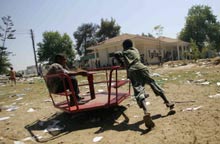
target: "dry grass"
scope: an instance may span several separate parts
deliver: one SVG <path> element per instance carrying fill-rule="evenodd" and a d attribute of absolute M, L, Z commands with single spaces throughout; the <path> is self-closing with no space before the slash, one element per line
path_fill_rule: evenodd
<path fill-rule="evenodd" d="M 163 104 L 161 99 L 155 96 L 147 85 L 146 90 L 151 96 L 147 99 L 150 103 L 148 108 L 156 125 L 154 129 L 150 131 L 145 128 L 142 118 L 143 114 L 142 110 L 138 108 L 132 96 L 123 102 L 121 107 L 107 110 L 101 110 L 88 112 L 75 115 L 68 115 L 54 108 L 51 103 L 44 101 L 49 99 L 46 87 L 42 79 L 33 79 L 33 81 L 23 81 L 12 87 L 10 85 L 0 86 L 0 105 L 1 107 L 0 118 L 8 116 L 11 118 L 0 122 L 0 143 L 13 143 L 13 141 L 21 141 L 28 137 L 32 137 L 27 128 L 36 136 L 42 136 L 42 140 L 38 137 L 41 142 L 62 144 L 66 143 L 79 144 L 88 144 L 92 143 L 93 138 L 97 136 L 103 136 L 103 138 L 99 143 L 107 144 L 114 143 L 125 143 L 132 144 L 137 143 L 141 144 L 146 143 L 152 144 L 173 143 L 189 144 L 187 143 L 203 143 L 218 144 L 220 140 L 220 107 L 219 102 L 220 98 L 209 98 L 208 96 L 220 93 L 220 87 L 215 83 L 220 82 L 220 65 L 210 65 L 209 61 L 204 61 L 198 65 L 193 63 L 185 65 L 180 65 L 173 63 L 172 68 L 165 63 L 163 67 L 151 66 L 151 72 L 160 74 L 160 77 L 154 77 L 164 89 L 169 99 L 176 103 L 176 114 L 167 116 L 168 111 Z M 45 127 L 52 124 L 53 120 L 60 120 L 59 126 L 65 126 L 64 130 L 57 133 L 44 133 Z M 12 105 L 20 108 L 10 112 L 6 111 L 7 107 Z M 201 105 L 201 108 L 195 111 L 182 111 L 190 107 L 197 107 Z M 95 80 L 103 80 L 105 75 L 98 73 Z M 36 143 L 36 138 L 32 140 L 23 141 L 26 143 Z M 30 113 L 26 112 L 32 107 L 36 112 Z M 80 91 L 83 93 L 89 90 L 85 87 Z M 121 71 L 123 76 L 119 79 L 125 78 L 125 71 Z M 103 89 L 103 86 L 97 85 L 96 89 Z M 201 82 L 210 82 L 206 85 L 202 85 Z M 78 80 L 83 82 L 83 77 L 79 77 Z M 16 100 L 20 96 L 24 99 Z M 40 125 L 42 121 L 44 125 Z"/>

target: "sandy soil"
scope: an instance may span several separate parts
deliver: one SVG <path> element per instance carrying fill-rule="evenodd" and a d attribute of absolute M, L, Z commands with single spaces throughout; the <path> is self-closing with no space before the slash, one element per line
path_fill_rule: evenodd
<path fill-rule="evenodd" d="M 108 109 L 97 110 L 71 115 L 54 108 L 49 100 L 48 93 L 43 80 L 39 79 L 31 81 L 26 81 L 20 82 L 15 86 L 6 85 L 0 86 L 0 105 L 1 107 L 0 118 L 9 118 L 0 121 L 0 144 L 12 144 L 18 142 L 28 144 L 36 143 L 71 144 L 90 144 L 94 143 L 107 144 L 113 143 L 118 144 L 165 144 L 169 143 L 174 144 L 220 144 L 220 100 L 220 86 L 218 86 L 220 81 L 220 65 L 214 65 L 204 64 L 200 65 L 194 64 L 187 64 L 189 65 L 171 67 L 167 65 L 160 67 L 155 66 L 151 67 L 151 72 L 158 74 L 155 78 L 164 89 L 168 98 L 175 103 L 175 114 L 169 116 L 169 109 L 166 108 L 160 97 L 155 97 L 148 85 L 146 88 L 150 95 L 148 99 L 148 108 L 152 118 L 156 125 L 155 129 L 149 130 L 145 127 L 143 120 L 143 111 L 139 109 L 135 101 L 132 96 L 123 101 L 120 106 Z M 94 142 L 97 138 L 99 142 Z M 56 129 L 60 129 L 57 131 L 52 131 Z"/>

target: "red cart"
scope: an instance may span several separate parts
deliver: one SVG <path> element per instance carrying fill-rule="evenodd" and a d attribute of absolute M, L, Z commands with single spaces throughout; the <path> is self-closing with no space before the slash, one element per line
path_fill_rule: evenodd
<path fill-rule="evenodd" d="M 130 81 L 127 79 L 126 74 L 124 70 L 121 70 L 121 67 L 117 66 L 112 66 L 114 67 L 103 68 L 90 70 L 86 72 L 79 72 L 68 74 L 60 74 L 48 75 L 44 77 L 45 81 L 46 81 L 53 78 L 58 78 L 62 80 L 63 82 L 63 86 L 65 90 L 61 93 L 51 93 L 48 88 L 50 99 L 51 97 L 54 107 L 55 107 L 62 110 L 63 111 L 69 113 L 73 113 L 95 109 L 107 108 L 118 105 L 129 96 L 130 96 Z M 85 102 L 82 104 L 78 102 L 71 82 L 70 75 L 72 75 L 76 76 L 79 83 L 80 94 L 85 98 L 81 101 Z M 70 106 L 69 102 L 70 104 L 69 96 L 72 95 L 74 99 L 74 106 Z M 66 88 L 65 79 L 67 79 L 70 87 L 69 89 Z M 84 87 L 83 91 L 82 92 L 82 87 Z M 103 74 L 105 78 L 103 79 Z M 87 89 L 87 91 L 84 90 Z"/>

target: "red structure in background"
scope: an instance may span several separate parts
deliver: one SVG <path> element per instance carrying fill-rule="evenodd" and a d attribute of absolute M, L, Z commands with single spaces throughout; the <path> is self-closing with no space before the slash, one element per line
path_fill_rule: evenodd
<path fill-rule="evenodd" d="M 80 84 L 82 83 L 79 83 L 79 88 L 84 87 L 88 88 L 89 86 L 89 91 L 84 94 L 83 104 L 79 104 L 75 95 L 75 93 L 69 75 L 65 74 L 60 74 L 48 75 L 44 77 L 45 81 L 46 81 L 51 78 L 60 78 L 63 82 L 63 84 L 65 91 L 61 93 L 51 93 L 49 90 L 49 95 L 52 100 L 54 107 L 55 107 L 69 113 L 74 113 L 78 112 L 91 110 L 94 109 L 107 108 L 118 105 L 129 96 L 130 96 L 130 81 L 127 79 L 118 80 L 120 68 L 119 66 L 114 66 L 112 67 L 90 70 L 87 72 L 81 72 L 71 73 L 71 75 L 73 75 L 77 77 L 82 75 L 82 78 L 88 78 L 83 81 L 87 83 Z M 72 95 L 74 99 L 74 106 L 70 106 L 69 103 L 69 96 Z M 105 74 L 105 80 L 95 80 L 99 78 L 101 78 L 95 75 L 98 75 L 103 74 L 103 71 Z M 66 86 L 64 80 L 67 79 L 70 87 L 70 89 L 66 89 Z M 102 91 L 96 89 L 95 85 L 100 85 L 105 88 L 100 90 Z M 128 82 L 128 89 L 127 89 L 121 86 L 127 84 Z M 84 93 L 81 91 L 80 89 L 81 93 Z"/>

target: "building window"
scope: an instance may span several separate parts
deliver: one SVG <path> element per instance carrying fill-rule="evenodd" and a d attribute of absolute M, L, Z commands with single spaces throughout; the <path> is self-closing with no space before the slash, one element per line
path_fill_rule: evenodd
<path fill-rule="evenodd" d="M 99 57 L 99 53 L 97 51 L 96 56 L 98 59 Z"/>
<path fill-rule="evenodd" d="M 144 54 L 142 54 L 140 55 L 141 61 L 143 64 L 144 62 Z"/>
<path fill-rule="evenodd" d="M 114 53 L 109 53 L 109 57 L 114 57 Z"/>
<path fill-rule="evenodd" d="M 148 50 L 148 53 L 150 58 L 159 57 L 160 54 L 158 54 L 160 53 L 155 50 L 152 51 Z"/>

